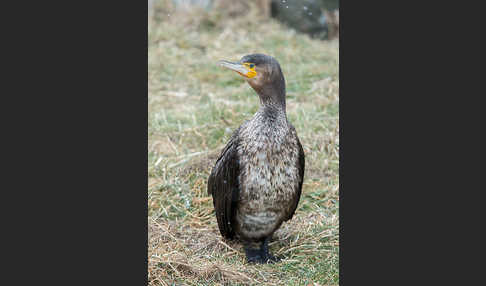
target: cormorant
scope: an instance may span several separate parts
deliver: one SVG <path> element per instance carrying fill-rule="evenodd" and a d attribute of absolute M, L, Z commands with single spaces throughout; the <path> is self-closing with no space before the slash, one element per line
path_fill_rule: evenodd
<path fill-rule="evenodd" d="M 219 61 L 220 65 L 239 73 L 257 93 L 260 99 L 260 108 L 251 119 L 246 121 L 235 131 L 216 162 L 208 180 L 208 191 L 212 196 L 219 229 L 222 236 L 228 239 L 238 238 L 243 242 L 248 262 L 265 263 L 280 260 L 268 252 L 268 243 L 273 233 L 280 227 L 283 222 L 291 219 L 297 207 L 300 198 L 304 174 L 305 163 L 304 152 L 295 129 L 287 119 L 285 100 L 285 80 L 279 64 L 273 57 L 261 54 L 245 55 L 239 62 Z M 260 249 L 250 249 L 251 242 L 261 242 Z"/>

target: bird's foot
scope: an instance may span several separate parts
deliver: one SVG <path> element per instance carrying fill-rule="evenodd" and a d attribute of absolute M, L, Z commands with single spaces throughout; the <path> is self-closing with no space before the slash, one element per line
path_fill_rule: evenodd
<path fill-rule="evenodd" d="M 245 251 L 248 263 L 254 263 L 259 264 L 272 263 L 279 262 L 281 259 L 270 254 L 265 255 L 265 254 L 262 250 L 258 249 L 252 249 L 246 248 Z"/>
<path fill-rule="evenodd" d="M 262 256 L 262 252 L 258 249 L 253 249 L 245 248 L 245 251 L 248 263 L 258 263 L 260 264 L 265 263 L 263 258 Z"/>

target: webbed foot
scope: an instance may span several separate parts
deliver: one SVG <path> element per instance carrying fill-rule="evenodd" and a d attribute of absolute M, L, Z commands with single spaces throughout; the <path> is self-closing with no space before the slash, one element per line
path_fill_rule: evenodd
<path fill-rule="evenodd" d="M 248 246 L 245 247 L 245 251 L 248 263 L 255 263 L 259 264 L 272 263 L 279 262 L 281 259 L 278 257 L 276 257 L 269 253 L 268 246 L 269 238 L 268 238 L 264 240 L 260 249 L 252 249 Z"/>

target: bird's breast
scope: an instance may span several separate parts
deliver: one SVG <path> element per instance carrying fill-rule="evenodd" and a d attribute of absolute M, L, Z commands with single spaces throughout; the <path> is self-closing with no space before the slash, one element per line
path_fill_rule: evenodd
<path fill-rule="evenodd" d="M 254 132 L 252 136 L 243 136 L 238 151 L 240 166 L 239 185 L 240 189 L 237 213 L 237 219 L 242 230 L 246 229 L 248 235 L 258 236 L 268 232 L 273 232 L 282 222 L 294 203 L 298 173 L 296 161 L 298 160 L 298 151 L 293 138 L 287 134 L 278 135 L 271 132 Z"/>

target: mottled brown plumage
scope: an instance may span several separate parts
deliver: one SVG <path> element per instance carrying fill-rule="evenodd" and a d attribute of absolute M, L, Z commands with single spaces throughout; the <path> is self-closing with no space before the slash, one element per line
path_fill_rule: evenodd
<path fill-rule="evenodd" d="M 212 196 L 219 228 L 222 236 L 229 239 L 238 238 L 246 244 L 245 250 L 249 262 L 259 262 L 276 261 L 276 258 L 268 253 L 268 241 L 283 222 L 291 219 L 297 207 L 301 194 L 305 165 L 304 153 L 295 129 L 287 120 L 285 108 L 285 81 L 278 62 L 272 57 L 260 54 L 244 56 L 239 63 L 224 62 L 224 65 L 242 74 L 259 96 L 261 104 L 260 108 L 252 118 L 241 125 L 234 133 L 215 164 L 208 181 L 208 191 Z M 248 247 L 249 242 L 263 242 L 260 250 L 253 250 Z M 249 70 L 247 74 L 242 66 Z"/>

